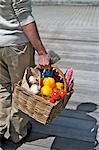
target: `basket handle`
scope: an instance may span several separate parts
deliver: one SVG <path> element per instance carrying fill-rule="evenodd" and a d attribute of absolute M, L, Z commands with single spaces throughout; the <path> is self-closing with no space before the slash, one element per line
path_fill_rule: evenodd
<path fill-rule="evenodd" d="M 64 85 L 64 89 L 67 93 L 67 83 L 65 77 L 63 73 L 58 67 L 59 66 L 56 66 L 52 65 L 52 67 L 56 69 L 62 77 L 63 79 Z"/>

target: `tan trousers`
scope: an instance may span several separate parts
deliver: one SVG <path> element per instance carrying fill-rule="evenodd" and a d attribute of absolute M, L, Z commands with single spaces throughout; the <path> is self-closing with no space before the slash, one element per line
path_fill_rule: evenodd
<path fill-rule="evenodd" d="M 10 124 L 10 126 L 9 131 L 12 139 L 15 143 L 20 141 L 27 133 L 27 127 L 26 127 L 28 120 L 28 116 L 23 113 L 13 106 L 12 100 L 11 95 L 12 97 L 13 88 L 15 83 L 22 79 L 23 74 L 26 67 L 29 66 L 34 66 L 34 54 L 35 52 L 30 43 L 25 43 L 27 44 L 23 44 L 14 46 L 0 48 L 0 135 L 4 135 L 9 124 Z"/>

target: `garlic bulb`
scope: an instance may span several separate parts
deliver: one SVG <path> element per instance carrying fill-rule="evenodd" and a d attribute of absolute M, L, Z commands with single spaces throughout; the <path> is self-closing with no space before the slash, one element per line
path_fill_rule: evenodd
<path fill-rule="evenodd" d="M 39 86 L 35 84 L 34 84 L 30 87 L 30 91 L 34 93 L 34 94 L 38 94 L 39 92 Z"/>
<path fill-rule="evenodd" d="M 36 79 L 32 76 L 30 76 L 28 80 L 30 81 L 28 82 L 32 84 L 36 83 Z"/>

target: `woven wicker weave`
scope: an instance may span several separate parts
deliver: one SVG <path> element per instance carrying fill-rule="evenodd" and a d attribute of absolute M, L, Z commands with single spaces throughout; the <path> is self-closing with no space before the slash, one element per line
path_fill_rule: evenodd
<path fill-rule="evenodd" d="M 52 103 L 40 96 L 34 94 L 26 90 L 25 88 L 21 87 L 22 82 L 20 80 L 15 86 L 13 96 L 13 101 L 17 108 L 19 109 L 28 115 L 33 118 L 37 121 L 43 124 L 47 124 L 52 121 L 52 119 L 56 117 L 65 107 L 67 103 L 71 96 L 72 92 L 67 94 L 65 98 L 55 102 L 56 103 Z M 66 82 L 64 76 L 62 72 L 59 68 L 55 67 L 59 73 L 63 78 L 64 84 L 64 90 L 66 90 Z"/>

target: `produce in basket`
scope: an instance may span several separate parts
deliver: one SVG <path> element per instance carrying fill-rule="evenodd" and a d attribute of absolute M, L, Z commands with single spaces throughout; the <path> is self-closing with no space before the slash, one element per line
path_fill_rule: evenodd
<path fill-rule="evenodd" d="M 25 72 L 25 77 L 23 77 L 22 83 L 22 87 L 26 88 L 26 89 L 34 94 L 38 95 L 44 98 L 49 101 L 49 102 L 54 103 L 61 98 L 64 98 L 66 96 L 67 92 L 67 88 L 66 86 L 64 90 L 64 83 L 62 75 L 53 67 L 51 65 L 51 68 L 45 69 L 41 69 L 40 67 L 32 68 L 27 68 L 27 72 Z M 24 85 L 24 81 L 26 82 Z M 26 85 L 27 83 L 27 87 Z"/>
<path fill-rule="evenodd" d="M 35 69 L 28 67 L 25 71 L 22 81 L 22 85 L 21 86 L 27 90 L 33 92 L 34 94 L 38 94 L 40 90 L 40 73 L 38 69 L 34 68 Z"/>
<path fill-rule="evenodd" d="M 52 68 L 45 70 L 44 68 L 44 74 L 42 70 L 42 72 L 41 79 L 42 77 L 41 81 L 42 79 L 41 92 L 41 96 L 45 96 L 45 99 L 49 100 L 51 103 L 54 103 L 61 98 L 64 98 L 66 96 L 67 92 L 66 87 L 64 90 L 64 86 L 63 77 L 61 75 L 55 68 L 51 67 Z M 48 71 L 51 76 L 47 76 L 46 77 L 46 73 L 47 71 L 47 75 L 48 75 Z M 46 85 L 50 88 L 45 88 L 45 86 Z M 45 72 L 45 77 L 44 75 Z M 44 88 L 44 93 L 43 91 Z M 49 91 L 51 92 L 48 92 Z M 63 93 L 65 94 L 62 94 Z"/>
<path fill-rule="evenodd" d="M 47 76 L 44 73 L 42 69 L 42 72 L 41 72 L 39 67 L 34 68 L 28 67 L 30 68 L 26 68 L 23 78 L 23 80 L 18 82 L 15 86 L 13 94 L 13 100 L 16 107 L 28 115 L 33 118 L 37 121 L 44 124 L 47 124 L 53 120 L 65 107 L 72 94 L 73 91 L 68 92 L 70 88 L 66 81 L 65 75 L 63 73 L 59 68 L 55 66 L 51 66 L 50 70 L 47 70 Z M 43 82 L 44 78 L 46 78 L 46 77 L 50 78 L 52 79 L 51 83 L 55 83 L 54 84 L 53 88 L 51 84 L 45 85 L 44 86 L 45 82 Z M 30 90 L 33 85 L 33 91 L 35 88 L 35 92 L 34 92 Z M 45 86 L 43 93 L 42 94 L 41 89 Z M 48 71 L 51 72 L 50 76 L 48 76 Z M 51 85 L 51 87 L 49 86 L 47 85 Z M 37 87 L 39 87 L 39 91 L 38 89 Z M 56 83 L 59 82 L 58 84 Z M 36 71 L 36 75 L 35 73 Z M 57 79 L 58 77 L 58 81 Z M 46 73 L 46 70 L 45 71 Z M 34 77 L 31 77 L 32 76 Z"/>

